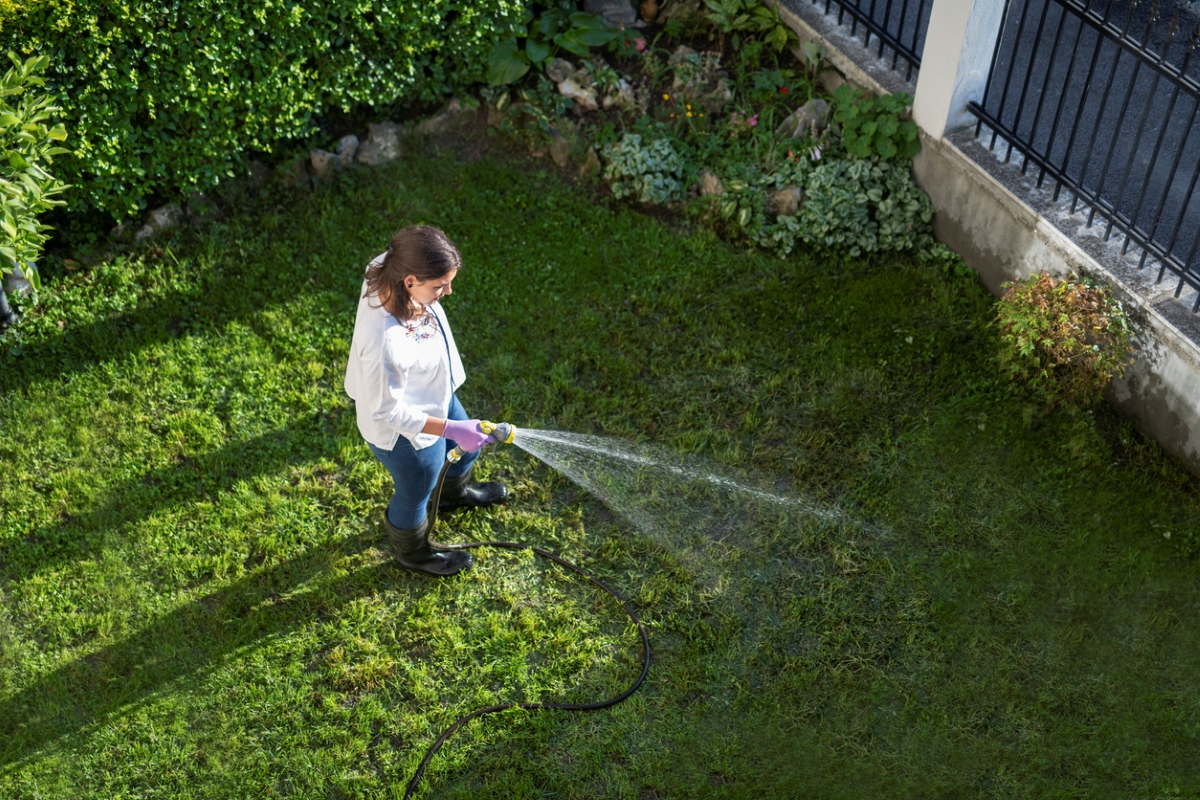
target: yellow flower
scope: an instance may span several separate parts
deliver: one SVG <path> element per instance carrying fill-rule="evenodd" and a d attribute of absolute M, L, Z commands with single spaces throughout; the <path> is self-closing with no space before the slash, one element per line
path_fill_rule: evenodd
<path fill-rule="evenodd" d="M 693 107 L 689 104 L 686 105 L 687 110 L 691 110 L 692 108 Z"/>
<path fill-rule="evenodd" d="M 693 115 L 694 114 L 690 111 L 688 111 L 686 115 L 688 116 L 686 117 L 692 117 Z"/>
<path fill-rule="evenodd" d="M 669 100 L 669 94 L 664 93 L 662 96 L 664 100 Z"/>

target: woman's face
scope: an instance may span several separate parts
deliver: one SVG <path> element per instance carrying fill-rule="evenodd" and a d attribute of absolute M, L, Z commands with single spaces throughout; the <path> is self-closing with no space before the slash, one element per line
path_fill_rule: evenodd
<path fill-rule="evenodd" d="M 415 276 L 409 276 L 406 280 L 409 295 L 414 301 L 423 305 L 430 305 L 446 295 L 452 294 L 451 284 L 459 269 L 453 269 L 445 275 L 439 278 L 422 281 L 415 279 Z"/>

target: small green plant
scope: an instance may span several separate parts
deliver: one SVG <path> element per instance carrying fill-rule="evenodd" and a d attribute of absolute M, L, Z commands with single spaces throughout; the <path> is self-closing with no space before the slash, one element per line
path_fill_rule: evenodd
<path fill-rule="evenodd" d="M 832 120 L 840 127 L 844 148 L 849 155 L 864 159 L 876 156 L 886 159 L 908 160 L 920 150 L 917 125 L 907 118 L 907 107 L 912 101 L 906 93 L 878 96 L 865 89 L 854 89 L 844 83 L 835 90 L 832 105 Z"/>
<path fill-rule="evenodd" d="M 55 144 L 67 139 L 63 124 L 52 124 L 52 119 L 60 110 L 49 95 L 31 90 L 46 84 L 41 74 L 49 63 L 48 56 L 33 57 L 23 62 L 11 50 L 8 55 L 13 65 L 0 80 L 0 133 L 5 159 L 0 162 L 0 224 L 0 273 L 8 274 L 18 265 L 35 287 L 41 287 L 38 272 L 27 265 L 40 256 L 50 227 L 38 221 L 38 214 L 64 203 L 55 197 L 67 187 L 46 171 L 54 156 L 69 152 Z M 18 97 L 20 101 L 13 105 L 8 99 Z"/>
<path fill-rule="evenodd" d="M 588 55 L 590 47 L 604 45 L 615 39 L 621 32 L 607 28 L 600 16 L 577 11 L 573 0 L 561 0 L 535 18 L 532 10 L 526 9 L 524 18 L 515 31 L 497 41 L 489 60 L 488 81 L 490 85 L 505 85 L 517 81 L 527 73 L 532 64 L 543 69 L 562 49 L 584 58 Z"/>
<path fill-rule="evenodd" d="M 796 34 L 783 21 L 777 9 L 759 0 L 703 0 L 708 9 L 707 18 L 724 35 L 731 35 L 734 48 L 740 48 L 743 35 L 759 36 L 777 52 L 782 51 L 788 44 L 797 41 Z"/>
<path fill-rule="evenodd" d="M 603 146 L 601 153 L 606 162 L 604 176 L 611 186 L 614 196 L 621 198 L 632 196 L 641 202 L 662 204 L 683 198 L 683 186 L 684 162 L 667 137 L 659 138 L 648 144 L 643 144 L 642 134 L 625 133 L 617 143 Z"/>
<path fill-rule="evenodd" d="M 914 182 L 909 167 L 880 159 L 860 160 L 825 160 L 810 172 L 804 186 L 806 200 L 798 217 L 804 240 L 843 252 L 852 258 L 864 253 L 893 250 L 926 250 L 932 242 L 930 227 L 934 210 L 928 198 Z"/>
<path fill-rule="evenodd" d="M 555 125 L 574 104 L 573 100 L 558 93 L 551 82 L 543 75 L 538 75 L 536 85 L 523 87 L 514 91 L 519 102 L 511 102 L 512 93 L 502 90 L 492 101 L 493 107 L 505 114 L 499 125 L 501 131 L 519 140 L 532 144 L 547 142 L 553 138 Z"/>
<path fill-rule="evenodd" d="M 1022 388 L 1049 407 L 1058 406 L 1079 409 L 1095 403 L 1110 380 L 1122 374 L 1133 353 L 1132 326 L 1122 303 L 1112 296 L 1108 287 L 1073 275 L 1059 281 L 1045 273 L 1039 273 L 1022 280 L 1004 284 L 1005 293 L 997 304 L 996 317 L 1001 343 L 998 360 L 1016 387 Z"/>

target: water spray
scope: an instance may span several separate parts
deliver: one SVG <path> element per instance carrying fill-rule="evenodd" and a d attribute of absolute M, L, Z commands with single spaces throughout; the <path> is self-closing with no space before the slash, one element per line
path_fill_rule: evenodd
<path fill-rule="evenodd" d="M 885 533 L 869 523 L 855 518 L 834 504 L 820 503 L 787 492 L 778 481 L 767 482 L 698 457 L 667 451 L 648 443 L 633 443 L 608 437 L 548 430 L 518 429 L 509 423 L 482 422 L 479 428 L 496 442 L 514 444 L 586 490 L 642 533 L 683 560 L 686 567 L 707 578 L 711 587 L 719 586 L 719 578 L 710 571 L 724 562 L 727 552 L 756 536 L 765 543 L 773 543 L 772 533 L 802 517 L 812 531 L 808 546 L 817 546 L 831 530 L 847 526 L 876 535 Z M 457 720 L 431 746 L 409 785 L 406 797 L 411 797 L 433 754 L 460 726 L 480 715 L 509 708 L 589 710 L 609 707 L 627 698 L 641 685 L 648 672 L 650 657 L 648 636 L 640 620 L 618 594 L 582 569 L 541 548 L 525 544 L 495 541 L 435 546 L 449 550 L 488 546 L 530 550 L 577 573 L 615 598 L 638 627 L 644 649 L 641 674 L 623 694 L 594 704 L 512 703 L 480 709 Z M 449 453 L 432 497 L 430 514 L 435 514 L 447 469 L 465 454 L 457 447 Z"/>
<path fill-rule="evenodd" d="M 514 702 L 481 708 L 459 718 L 441 734 L 429 748 L 409 783 L 404 796 L 406 800 L 414 795 L 426 768 L 436 753 L 455 731 L 473 719 L 482 715 L 516 708 L 528 710 L 554 709 L 577 711 L 599 710 L 616 705 L 631 696 L 643 683 L 648 673 L 650 662 L 650 651 L 648 635 L 643 623 L 622 597 L 608 586 L 581 568 L 553 553 L 533 545 L 506 541 L 486 541 L 455 544 L 440 544 L 430 539 L 430 545 L 436 549 L 451 550 L 463 550 L 481 547 L 496 547 L 516 550 L 527 549 L 578 574 L 616 599 L 637 627 L 643 646 L 642 668 L 636 680 L 621 694 L 599 702 L 582 704 Z M 466 454 L 460 445 L 450 451 L 438 477 L 427 512 L 431 519 L 430 526 L 431 536 L 436 524 L 436 517 L 442 489 L 449 468 Z M 518 431 L 511 423 L 482 421 L 479 429 L 490 436 L 495 443 L 514 444 Z"/>

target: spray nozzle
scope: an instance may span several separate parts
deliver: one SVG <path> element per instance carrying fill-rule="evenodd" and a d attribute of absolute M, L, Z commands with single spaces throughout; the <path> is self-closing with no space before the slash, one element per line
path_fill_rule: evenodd
<path fill-rule="evenodd" d="M 483 433 L 492 435 L 495 442 L 507 444 L 512 444 L 515 438 L 516 432 L 515 426 L 508 422 L 494 423 L 485 420 L 480 422 L 480 428 Z"/>
<path fill-rule="evenodd" d="M 516 434 L 516 427 L 507 422 L 498 423 L 482 420 L 479 425 L 481 432 L 491 435 L 494 441 L 499 443 L 512 444 Z M 466 452 L 460 445 L 448 453 L 447 457 L 450 462 L 458 462 Z"/>

